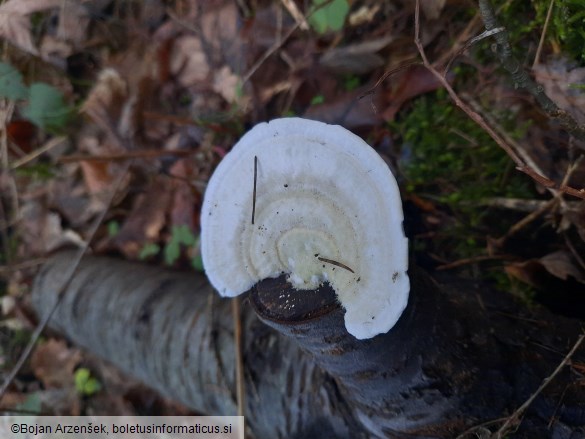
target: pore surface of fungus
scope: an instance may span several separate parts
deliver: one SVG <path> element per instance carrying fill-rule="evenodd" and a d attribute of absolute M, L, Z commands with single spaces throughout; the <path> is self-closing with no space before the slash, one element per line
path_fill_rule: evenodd
<path fill-rule="evenodd" d="M 360 138 L 342 127 L 298 118 L 285 118 L 259 124 L 245 134 L 220 163 L 211 178 L 205 194 L 201 216 L 201 243 L 203 263 L 210 282 L 224 296 L 236 296 L 248 290 L 260 280 L 287 274 L 289 283 L 302 295 L 304 290 L 314 289 L 324 282 L 330 282 L 345 310 L 345 325 L 349 333 L 359 339 L 369 338 L 388 331 L 396 323 L 407 304 L 409 288 L 408 269 L 408 244 L 402 228 L 403 215 L 400 196 L 396 181 L 386 164 L 375 151 Z"/>

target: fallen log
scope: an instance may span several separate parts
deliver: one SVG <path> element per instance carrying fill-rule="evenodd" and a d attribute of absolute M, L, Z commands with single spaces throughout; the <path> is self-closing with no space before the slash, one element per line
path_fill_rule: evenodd
<path fill-rule="evenodd" d="M 526 310 L 507 295 L 458 280 L 440 286 L 422 270 L 412 267 L 409 271 L 412 285 L 407 309 L 389 332 L 361 341 L 346 332 L 343 320 L 344 311 L 327 285 L 314 291 L 296 291 L 282 278 L 261 281 L 247 294 L 242 319 L 246 422 L 257 438 L 387 437 L 453 438 L 476 425 L 507 416 L 535 392 L 543 380 L 556 368 L 581 332 L 580 322 L 552 315 L 543 309 Z M 235 397 L 233 323 L 229 300 L 218 298 L 203 276 L 102 257 L 84 257 L 49 324 L 77 344 L 107 360 L 166 395 L 198 411 L 214 415 L 235 415 Z M 583 347 L 573 356 L 572 366 L 565 367 L 533 402 L 519 424 L 515 437 L 523 438 L 585 438 L 585 389 L 577 366 L 585 360 Z M 63 251 L 50 258 L 37 275 L 33 289 L 33 303 L 40 317 L 51 310 L 73 253 Z M 486 425 L 497 430 L 497 423 Z"/>

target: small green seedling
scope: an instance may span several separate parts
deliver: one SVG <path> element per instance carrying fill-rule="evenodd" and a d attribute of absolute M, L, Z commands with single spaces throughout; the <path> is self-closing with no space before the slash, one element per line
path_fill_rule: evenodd
<path fill-rule="evenodd" d="M 22 75 L 12 66 L 6 63 L 0 62 L 0 97 L 12 100 L 17 100 L 26 99 L 28 95 L 27 87 L 24 85 Z"/>
<path fill-rule="evenodd" d="M 9 64 L 0 62 L 0 98 L 6 98 L 15 101 L 26 101 L 22 106 L 22 114 L 31 122 L 46 131 L 55 132 L 62 130 L 73 113 L 73 109 L 65 103 L 62 93 L 56 88 L 45 83 L 34 83 L 28 87 L 24 84 L 22 74 Z"/>
<path fill-rule="evenodd" d="M 42 404 L 38 393 L 32 393 L 26 397 L 25 401 L 17 405 L 16 405 L 15 409 L 27 414 L 39 413 L 40 415 L 42 408 Z"/>
<path fill-rule="evenodd" d="M 64 101 L 62 93 L 54 87 L 44 83 L 34 83 L 29 88 L 28 104 L 23 108 L 23 115 L 33 123 L 44 130 L 53 131 L 57 131 L 65 126 L 72 113 L 72 109 Z"/>
<path fill-rule="evenodd" d="M 349 10 L 349 5 L 347 0 L 313 0 L 308 16 L 308 20 L 310 24 L 316 32 L 323 34 L 329 31 L 338 31 L 342 29 Z"/>
<path fill-rule="evenodd" d="M 76 389 L 78 393 L 84 396 L 89 396 L 93 395 L 99 391 L 102 387 L 100 383 L 96 378 L 91 376 L 90 370 L 86 368 L 80 368 L 75 371 L 74 377 Z"/>
<path fill-rule="evenodd" d="M 181 251 L 181 245 L 190 247 L 195 245 L 196 240 L 194 235 L 190 228 L 186 225 L 179 226 L 173 226 L 171 232 L 171 239 L 164 248 L 164 257 L 166 265 L 172 265 L 179 259 Z"/>
<path fill-rule="evenodd" d="M 311 101 L 311 105 L 314 105 L 323 104 L 325 99 L 323 95 L 317 95 L 313 97 Z"/>
<path fill-rule="evenodd" d="M 144 260 L 149 258 L 149 257 L 157 255 L 160 251 L 160 247 L 158 244 L 154 243 L 146 243 L 143 247 L 138 257 L 140 260 Z"/>
<path fill-rule="evenodd" d="M 118 234 L 120 229 L 120 225 L 117 221 L 113 220 L 107 223 L 107 229 L 109 238 L 110 237 L 114 237 Z"/>

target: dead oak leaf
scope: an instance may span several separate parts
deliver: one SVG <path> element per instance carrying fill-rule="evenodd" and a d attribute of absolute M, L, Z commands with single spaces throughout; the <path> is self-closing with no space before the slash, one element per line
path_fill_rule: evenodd
<path fill-rule="evenodd" d="M 38 51 L 33 41 L 30 29 L 30 14 L 41 11 L 54 8 L 59 7 L 63 4 L 63 0 L 8 0 L 0 6 L 0 37 L 4 38 L 19 48 L 32 54 L 37 55 Z"/>
<path fill-rule="evenodd" d="M 112 186 L 115 176 L 112 175 L 110 171 L 110 163 L 105 161 L 80 161 L 80 167 L 82 171 L 84 181 L 89 193 L 94 194 L 106 193 Z"/>
<path fill-rule="evenodd" d="M 509 275 L 537 288 L 541 288 L 546 282 L 547 273 L 566 282 L 571 277 L 582 283 L 585 283 L 585 277 L 574 263 L 570 253 L 564 250 L 560 250 L 549 254 L 537 259 L 531 259 L 524 262 L 505 265 L 505 270 Z"/>
<path fill-rule="evenodd" d="M 574 262 L 568 251 L 560 250 L 549 254 L 539 259 L 540 264 L 551 274 L 563 280 L 567 280 L 569 276 L 574 278 L 581 283 L 585 283 L 585 278 Z"/>
<path fill-rule="evenodd" d="M 394 38 L 393 36 L 387 36 L 377 39 L 328 50 L 320 59 L 320 63 L 338 73 L 355 74 L 364 74 L 384 65 L 384 58 L 376 53 L 381 50 L 392 42 Z"/>
<path fill-rule="evenodd" d="M 167 213 L 170 205 L 172 194 L 172 190 L 167 180 L 162 177 L 153 181 L 143 194 L 138 195 L 134 202 L 133 208 L 122 227 L 113 239 L 113 245 L 123 253 L 128 259 L 136 259 L 139 255 L 145 244 L 155 242 L 159 239 L 160 232 L 165 224 Z"/>
<path fill-rule="evenodd" d="M 97 82 L 90 92 L 80 111 L 86 114 L 101 128 L 107 132 L 114 130 L 115 126 L 115 121 L 121 117 L 121 110 L 125 101 L 128 99 L 128 87 L 127 83 L 115 69 L 107 68 L 100 72 Z"/>
<path fill-rule="evenodd" d="M 174 43 L 171 54 L 170 65 L 170 70 L 172 74 L 176 76 L 180 85 L 184 87 L 189 87 L 205 81 L 210 73 L 210 69 L 201 41 L 198 37 L 190 36 L 184 36 L 177 39 Z"/>
<path fill-rule="evenodd" d="M 74 386 L 74 373 L 75 369 L 80 362 L 82 358 L 80 351 L 72 348 L 68 348 L 65 342 L 52 339 L 50 339 L 37 347 L 31 357 L 31 367 L 36 377 L 44 384 L 45 388 L 65 388 Z"/>
<path fill-rule="evenodd" d="M 392 86 L 388 92 L 387 97 L 389 104 L 382 114 L 384 120 L 392 121 L 397 113 L 406 102 L 418 96 L 435 90 L 440 87 L 440 83 L 429 70 L 419 65 L 414 65 L 393 76 L 392 81 Z"/>
<path fill-rule="evenodd" d="M 534 68 L 535 80 L 543 86 L 547 95 L 562 109 L 568 112 L 576 119 L 579 124 L 585 124 L 585 94 L 581 88 L 585 80 L 585 68 L 571 68 L 566 60 L 560 59 L 544 65 L 539 65 Z"/>
<path fill-rule="evenodd" d="M 214 76 L 213 83 L 213 90 L 224 98 L 227 102 L 232 103 L 238 102 L 240 105 L 245 106 L 248 101 L 249 103 L 249 99 L 241 94 L 239 84 L 241 83 L 241 79 L 238 75 L 234 74 L 227 64 L 221 68 Z"/>

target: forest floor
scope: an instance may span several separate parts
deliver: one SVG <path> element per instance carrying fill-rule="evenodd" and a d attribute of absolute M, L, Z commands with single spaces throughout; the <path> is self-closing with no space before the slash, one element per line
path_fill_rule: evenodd
<path fill-rule="evenodd" d="M 0 35 L 3 39 L 0 67 L 0 297 L 0 369 L 4 378 L 15 365 L 37 323 L 29 302 L 30 287 L 36 269 L 52 251 L 67 245 L 87 246 L 90 252 L 183 269 L 203 271 L 199 250 L 199 211 L 207 180 L 217 164 L 243 133 L 258 122 L 286 116 L 298 116 L 341 125 L 363 137 L 385 159 L 400 183 L 405 211 L 405 227 L 416 263 L 431 271 L 439 270 L 489 283 L 518 297 L 529 306 L 540 302 L 560 314 L 585 319 L 585 163 L 581 160 L 585 142 L 585 15 L 582 0 L 514 2 L 501 0 L 493 2 L 498 23 L 490 23 L 488 13 L 471 0 L 422 1 L 417 21 L 415 0 L 387 1 L 363 0 L 237 0 L 148 0 L 140 2 L 109 0 L 7 0 L 0 5 Z M 55 414 L 178 414 L 187 412 L 52 333 L 46 331 L 0 401 L 0 408 Z"/>

